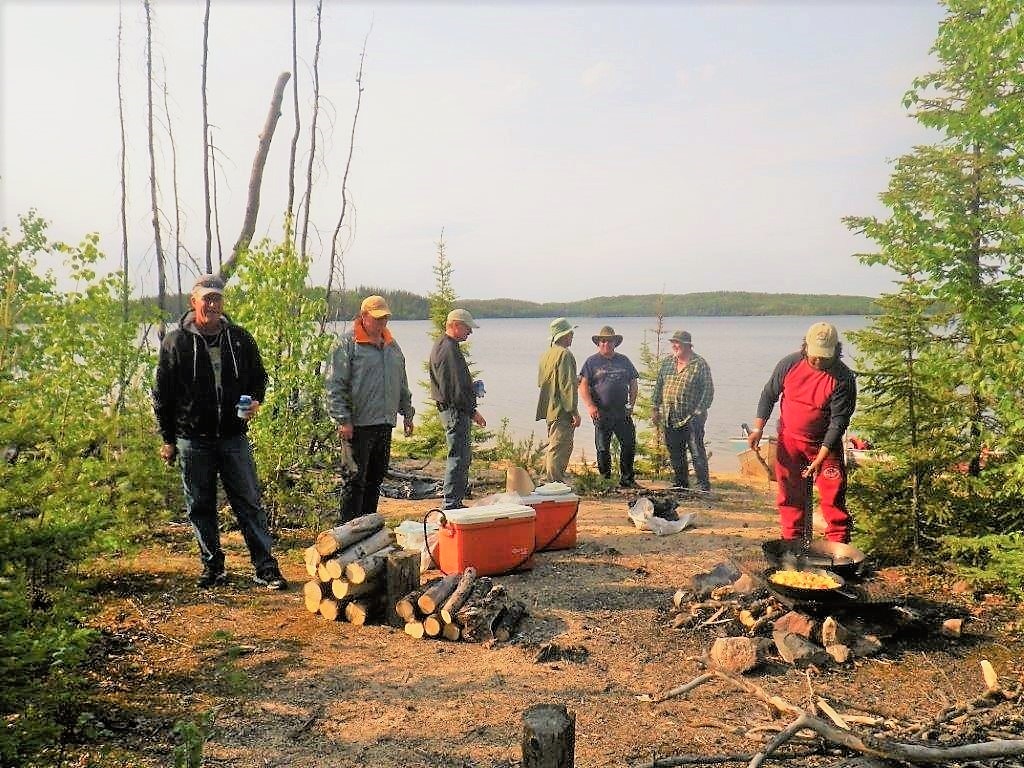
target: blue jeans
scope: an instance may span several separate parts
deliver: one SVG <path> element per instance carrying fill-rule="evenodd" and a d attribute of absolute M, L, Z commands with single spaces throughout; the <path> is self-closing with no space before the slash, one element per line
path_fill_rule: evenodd
<path fill-rule="evenodd" d="M 471 420 L 469 414 L 450 408 L 439 412 L 440 421 L 444 428 L 448 450 L 443 484 L 444 510 L 460 508 L 467 492 L 471 454 L 470 436 Z"/>
<path fill-rule="evenodd" d="M 355 426 L 351 443 L 352 455 L 357 467 L 356 472 L 343 493 L 340 518 L 340 522 L 344 523 L 361 516 L 376 513 L 380 496 L 380 488 L 389 467 L 393 425 L 384 425 Z"/>
<path fill-rule="evenodd" d="M 258 574 L 264 568 L 278 565 L 271 553 L 272 542 L 268 527 L 267 517 L 261 503 L 258 481 L 250 444 L 245 435 L 227 438 L 178 438 L 177 445 L 188 517 L 194 529 L 204 565 L 223 565 L 224 557 L 220 542 L 217 506 L 217 479 L 219 475 L 249 552 L 251 560 Z"/>
<path fill-rule="evenodd" d="M 596 455 L 599 474 L 608 479 L 611 474 L 611 440 L 613 435 L 618 438 L 620 449 L 620 483 L 629 484 L 634 483 L 634 461 L 636 441 L 635 424 L 630 416 L 613 417 L 601 415 L 594 422 Z"/>
<path fill-rule="evenodd" d="M 705 491 L 710 490 L 709 468 L 704 441 L 706 416 L 693 416 L 686 425 L 679 427 L 665 427 L 665 440 L 674 474 L 674 485 L 682 487 L 689 487 L 689 470 L 687 458 L 687 450 L 692 458 L 694 472 L 697 479 L 698 488 Z"/>

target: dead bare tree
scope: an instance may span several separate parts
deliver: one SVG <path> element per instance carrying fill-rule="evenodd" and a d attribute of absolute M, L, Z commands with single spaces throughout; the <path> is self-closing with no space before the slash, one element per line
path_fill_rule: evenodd
<path fill-rule="evenodd" d="M 218 166 L 216 159 L 215 152 L 216 148 L 213 142 L 212 129 L 209 138 L 210 162 L 212 173 L 211 177 L 212 183 L 214 229 L 217 243 L 218 267 L 218 271 L 223 267 L 223 248 L 220 228 L 218 195 L 217 180 L 217 172 Z"/>
<path fill-rule="evenodd" d="M 320 106 L 319 73 L 319 63 L 322 35 L 322 0 L 318 0 L 316 8 L 316 39 L 312 69 L 313 85 L 313 93 L 309 152 L 306 170 L 306 188 L 304 196 L 303 224 L 300 242 L 300 256 L 305 263 L 307 259 L 307 248 L 311 198 L 313 185 L 313 168 L 316 151 L 317 126 Z"/>
<path fill-rule="evenodd" d="M 157 335 L 162 339 L 165 333 L 166 303 L 166 285 L 165 262 L 160 229 L 154 138 L 153 74 L 152 65 L 152 13 L 150 0 L 143 0 L 146 18 L 146 52 L 147 86 L 148 138 L 150 162 L 150 181 L 152 220 L 154 232 L 158 279 L 158 304 L 161 314 Z"/>
<path fill-rule="evenodd" d="M 122 240 L 121 246 L 122 268 L 122 304 L 123 318 L 127 318 L 129 310 L 129 258 L 127 222 L 126 141 L 122 74 L 123 70 L 122 62 L 123 44 L 123 21 L 122 10 L 119 3 L 117 47 L 117 83 L 119 114 L 120 140 L 120 156 L 119 160 L 120 184 L 120 217 Z"/>
<path fill-rule="evenodd" d="M 362 81 L 366 51 L 366 37 L 363 46 L 360 56 L 360 63 L 356 78 L 357 90 L 357 96 L 351 128 L 348 154 L 342 179 L 341 195 L 342 199 L 341 211 L 332 237 L 328 275 L 325 298 L 326 305 L 325 312 L 320 325 L 320 333 L 324 332 L 330 309 L 332 286 L 335 273 L 340 269 L 342 277 L 341 282 L 342 291 L 345 286 L 342 256 L 343 254 L 338 245 L 339 237 L 347 213 L 348 199 L 347 182 L 351 167 L 354 148 L 356 130 L 361 104 L 361 99 L 363 91 Z"/>
<path fill-rule="evenodd" d="M 222 266 L 220 272 L 223 278 L 227 279 L 236 270 L 238 257 L 248 248 L 254 233 L 260 202 L 260 193 L 263 173 L 272 140 L 280 115 L 283 91 L 292 73 L 284 72 L 279 75 L 273 94 L 264 129 L 260 136 L 256 155 L 250 177 L 246 209 L 240 234 L 227 261 Z"/>
<path fill-rule="evenodd" d="M 292 56 L 293 72 L 297 73 L 293 80 L 293 97 L 294 129 L 291 141 L 288 180 L 288 192 L 287 213 L 288 225 L 290 232 L 294 232 L 293 221 L 293 213 L 295 190 L 295 175 L 297 150 L 301 127 L 301 117 L 299 108 L 297 40 L 297 14 L 296 10 L 297 0 L 292 0 Z"/>
<path fill-rule="evenodd" d="M 211 4 L 211 0 L 206 0 L 203 27 L 203 36 L 201 78 L 202 117 L 203 121 L 204 189 L 205 223 L 205 247 L 206 269 L 207 273 L 212 273 L 211 241 L 212 243 L 211 226 L 210 180 L 210 150 L 207 87 L 209 23 Z"/>
<path fill-rule="evenodd" d="M 179 314 L 183 311 L 183 298 L 181 252 L 181 226 L 180 203 L 177 172 L 177 161 L 176 146 L 174 138 L 171 114 L 169 108 L 169 99 L 166 78 L 166 63 L 164 69 L 165 73 L 163 87 L 165 119 L 171 149 L 172 165 L 172 186 L 174 206 L 174 261 L 176 277 L 177 301 L 177 310 Z"/>

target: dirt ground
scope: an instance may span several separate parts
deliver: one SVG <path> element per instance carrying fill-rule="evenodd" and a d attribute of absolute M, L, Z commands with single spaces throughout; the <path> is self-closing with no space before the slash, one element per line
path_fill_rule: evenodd
<path fill-rule="evenodd" d="M 700 675 L 702 654 L 720 628 L 694 633 L 668 629 L 672 594 L 693 575 L 729 558 L 757 555 L 761 541 L 778 535 L 766 484 L 718 475 L 714 502 L 688 501 L 680 511 L 696 511 L 696 527 L 664 538 L 636 530 L 627 518 L 625 496 L 582 500 L 576 550 L 538 554 L 532 572 L 497 579 L 531 611 L 512 643 L 494 646 L 415 639 L 386 626 L 356 627 L 311 616 L 303 606 L 301 586 L 306 577 L 300 552 L 312 542 L 286 532 L 277 548 L 292 589 L 278 594 L 251 585 L 246 553 L 236 532 L 226 536 L 231 583 L 223 589 L 201 591 L 192 586 L 198 567 L 189 528 L 168 526 L 159 543 L 130 560 L 112 562 L 97 597 L 105 602 L 97 623 L 106 633 L 105 655 L 97 660 L 97 678 L 102 682 L 105 765 L 168 766 L 182 737 L 171 732 L 175 723 L 206 712 L 213 713 L 203 765 L 228 767 L 421 766 L 509 767 L 519 765 L 522 712 L 535 703 L 561 703 L 576 716 L 576 766 L 636 766 L 668 755 L 750 753 L 760 746 L 748 733 L 751 723 L 767 718 L 764 707 L 748 695 L 711 681 L 685 696 L 657 703 L 642 700 Z M 1008 684 L 1024 677 L 1021 610 L 993 596 L 975 595 L 949 574 L 889 570 L 885 577 L 910 593 L 937 596 L 970 613 L 966 636 L 954 641 L 936 636 L 886 647 L 884 654 L 844 667 L 809 674 L 773 664 L 751 675 L 757 684 L 802 706 L 812 689 L 841 711 L 874 712 L 898 719 L 929 713 L 978 696 L 984 689 L 978 662 L 987 657 Z M 433 503 L 381 500 L 388 519 L 420 518 Z M 554 661 L 537 663 L 538 650 L 549 642 L 566 651 Z M 79 764 L 102 751 L 94 744 L 79 752 Z"/>

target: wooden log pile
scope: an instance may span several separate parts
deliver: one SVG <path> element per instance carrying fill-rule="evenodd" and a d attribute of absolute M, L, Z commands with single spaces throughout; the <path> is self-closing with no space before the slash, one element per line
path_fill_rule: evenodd
<path fill-rule="evenodd" d="M 397 598 L 419 583 L 419 554 L 396 549 L 393 533 L 385 527 L 383 516 L 378 513 L 360 517 L 318 535 L 314 544 L 304 551 L 304 563 L 310 578 L 303 587 L 305 607 L 308 611 L 331 621 L 345 620 L 355 625 L 361 625 L 376 620 L 385 620 L 395 626 L 401 626 L 392 610 Z"/>
<path fill-rule="evenodd" d="M 494 641 L 503 642 L 510 640 L 526 613 L 525 604 L 511 598 L 503 586 L 486 576 L 478 576 L 475 568 L 469 567 L 463 572 L 436 578 L 404 595 L 395 605 L 395 611 L 404 621 L 404 632 L 414 638 L 431 638 L 481 643 Z"/>
<path fill-rule="evenodd" d="M 688 586 L 677 591 L 672 600 L 674 612 L 667 624 L 671 630 L 715 634 L 707 653 L 709 667 L 736 675 L 745 673 L 768 661 L 787 664 L 798 668 L 835 666 L 853 663 L 855 659 L 880 653 L 887 638 L 912 632 L 929 631 L 949 637 L 958 636 L 961 628 L 958 620 L 921 616 L 906 605 L 886 616 L 875 610 L 869 620 L 857 614 L 858 605 L 834 609 L 832 613 L 813 613 L 791 609 L 776 595 L 730 564 L 723 563 L 704 573 L 694 574 Z"/>

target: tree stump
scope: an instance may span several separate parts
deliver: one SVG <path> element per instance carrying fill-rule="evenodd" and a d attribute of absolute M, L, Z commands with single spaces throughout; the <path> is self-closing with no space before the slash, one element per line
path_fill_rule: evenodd
<path fill-rule="evenodd" d="M 531 707 L 523 713 L 523 731 L 521 747 L 522 755 L 521 768 L 572 768 L 574 763 L 575 727 L 575 715 L 569 713 L 564 705 L 540 704 Z"/>
<path fill-rule="evenodd" d="M 418 552 L 402 550 L 388 554 L 385 577 L 387 599 L 386 614 L 386 619 L 389 625 L 396 628 L 402 628 L 407 620 L 399 615 L 396 610 L 397 602 L 418 587 L 420 578 L 419 566 L 420 556 Z"/>

